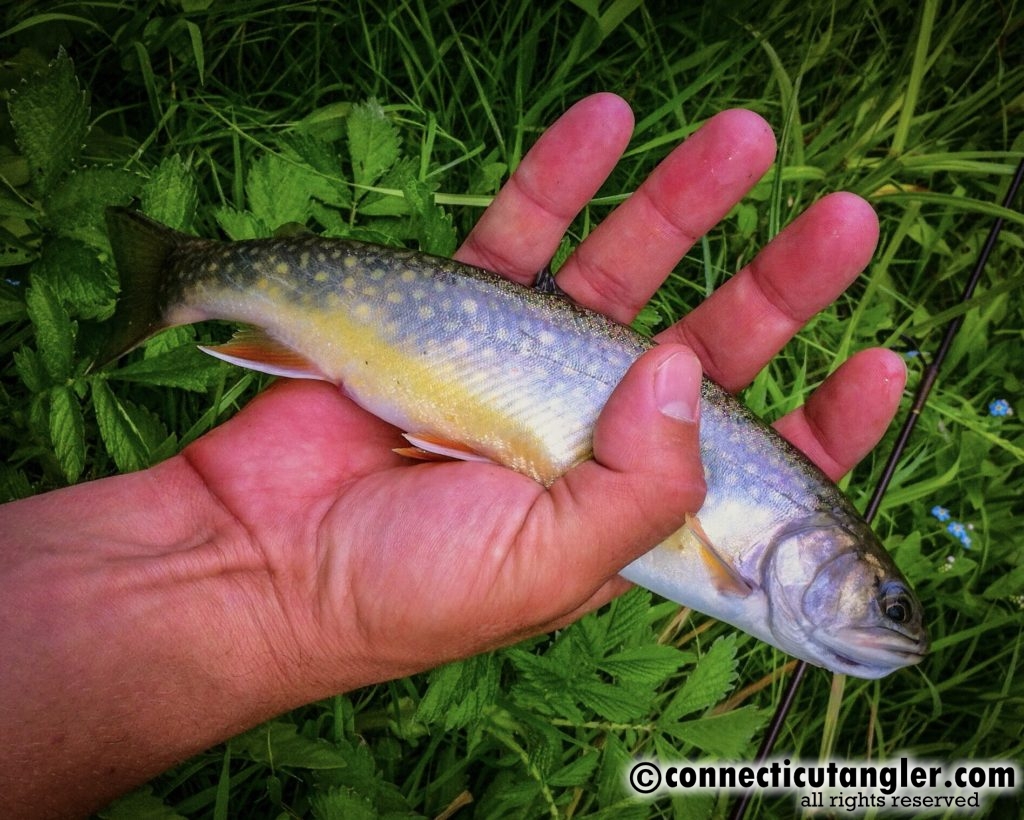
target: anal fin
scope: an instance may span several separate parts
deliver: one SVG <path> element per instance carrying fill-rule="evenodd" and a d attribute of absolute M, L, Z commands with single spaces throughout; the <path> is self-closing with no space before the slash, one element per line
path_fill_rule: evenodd
<path fill-rule="evenodd" d="M 201 350 L 215 357 L 236 365 L 272 375 L 294 378 L 328 380 L 317 366 L 302 354 L 272 338 L 259 328 L 240 330 L 226 343 L 214 346 L 200 346 Z"/>

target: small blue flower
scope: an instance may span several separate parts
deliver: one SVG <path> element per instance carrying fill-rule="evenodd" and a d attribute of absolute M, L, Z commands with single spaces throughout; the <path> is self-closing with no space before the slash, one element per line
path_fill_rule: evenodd
<path fill-rule="evenodd" d="M 1013 410 L 1009 403 L 1006 399 L 998 399 L 990 402 L 988 406 L 989 414 L 994 417 L 1005 417 L 1013 414 Z"/>
<path fill-rule="evenodd" d="M 947 532 L 960 540 L 967 535 L 966 529 L 963 524 L 957 521 L 952 521 L 947 526 Z"/>
<path fill-rule="evenodd" d="M 972 545 L 972 540 L 969 534 L 965 532 L 960 538 L 960 540 L 965 549 L 971 549 Z"/>
<path fill-rule="evenodd" d="M 949 521 L 950 517 L 950 512 L 946 508 L 936 505 L 931 510 L 931 515 L 941 522 Z"/>
<path fill-rule="evenodd" d="M 906 358 L 911 359 L 917 358 L 921 355 L 920 351 L 916 350 L 907 350 L 904 354 Z"/>

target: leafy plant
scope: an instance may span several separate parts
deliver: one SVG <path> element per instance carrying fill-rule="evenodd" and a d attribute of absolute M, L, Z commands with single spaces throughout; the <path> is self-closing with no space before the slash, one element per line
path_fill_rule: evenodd
<path fill-rule="evenodd" d="M 913 387 L 950 317 L 963 314 L 965 325 L 875 525 L 925 602 L 934 649 L 922 665 L 877 683 L 810 675 L 777 746 L 793 757 L 1024 759 L 1019 638 L 1024 625 L 1024 577 L 1019 531 L 1024 437 L 1020 428 L 1023 218 L 996 205 L 1023 150 L 1024 70 L 1018 5 L 770 2 L 671 5 L 622 0 L 541 5 L 526 3 L 282 4 L 231 0 L 145 0 L 135 4 L 23 2 L 5 7 L 0 72 L 9 115 L 0 128 L 0 500 L 155 463 L 219 423 L 262 387 L 263 379 L 200 355 L 193 346 L 224 332 L 215 326 L 167 331 L 111 370 L 88 371 L 118 293 L 102 219 L 105 206 L 135 200 L 148 214 L 184 231 L 235 238 L 269 235 L 296 222 L 308 229 L 450 254 L 543 126 L 588 90 L 613 89 L 630 99 L 638 118 L 632 145 L 602 192 L 576 220 L 562 250 L 567 251 L 636 186 L 666 152 L 717 110 L 738 104 L 756 109 L 778 128 L 780 153 L 772 172 L 691 253 L 641 317 L 645 330 L 668 324 L 721 284 L 784 224 L 826 191 L 845 187 L 871 199 L 879 212 L 882 234 L 874 263 L 846 297 L 811 323 L 744 394 L 749 405 L 772 417 L 792 407 L 854 350 L 879 342 L 905 352 Z M 792 666 L 774 650 L 711 620 L 635 591 L 557 634 L 416 676 L 308 705 L 188 761 L 103 811 L 104 817 L 415 816 L 718 817 L 730 799 L 705 795 L 640 804 L 621 786 L 625 763 L 640 754 L 672 759 L 749 758 Z M 996 214 L 1009 220 L 980 290 L 967 306 L 957 303 L 961 285 Z M 848 479 L 847 490 L 862 505 L 881 468 L 889 440 Z M 792 796 L 755 797 L 753 816 L 793 816 Z M 986 810 L 995 817 L 1020 813 L 1013 799 Z M 1001 398 L 1014 413 L 993 415 L 988 405 Z"/>

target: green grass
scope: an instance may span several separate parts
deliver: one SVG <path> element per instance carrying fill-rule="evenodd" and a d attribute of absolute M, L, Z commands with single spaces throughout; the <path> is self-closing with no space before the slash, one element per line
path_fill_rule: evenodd
<path fill-rule="evenodd" d="M 260 233 L 296 209 L 329 228 L 444 250 L 466 231 L 545 125 L 584 93 L 610 89 L 628 98 L 637 113 L 637 130 L 621 164 L 569 233 L 575 243 L 639 182 L 670 149 L 714 112 L 733 105 L 754 108 L 776 126 L 779 161 L 750 197 L 693 250 L 644 316 L 655 329 L 686 312 L 810 202 L 832 190 L 849 189 L 872 199 L 882 223 L 875 262 L 844 298 L 809 325 L 747 392 L 748 402 L 772 417 L 791 408 L 851 351 L 879 343 L 932 355 L 947 320 L 965 309 L 965 323 L 875 524 L 924 601 L 935 648 L 923 664 L 879 682 L 839 681 L 812 669 L 777 745 L 786 756 L 1024 759 L 1024 678 L 1018 646 L 1024 623 L 1022 376 L 1024 219 L 1014 211 L 969 307 L 956 302 L 1024 146 L 1024 18 L 1018 4 L 856 2 L 802 3 L 785 0 L 692 4 L 612 2 L 348 3 L 152 0 L 133 4 L 15 2 L 0 21 L 0 85 L 16 110 L 40 88 L 61 101 L 63 130 L 43 129 L 31 147 L 17 141 L 8 117 L 0 124 L 0 454 L 0 499 L 11 499 L 158 461 L 219 423 L 252 396 L 263 380 L 194 354 L 192 330 L 162 337 L 159 364 L 101 379 L 82 375 L 115 292 L 98 218 L 102 205 L 137 195 L 176 224 L 206 235 Z M 635 753 L 675 758 L 750 757 L 784 686 L 784 656 L 697 614 L 677 624 L 677 609 L 638 591 L 557 636 L 308 706 L 187 762 L 103 813 L 107 817 L 439 816 L 473 798 L 456 816 L 695 817 L 722 815 L 728 801 L 709 798 L 631 803 L 620 786 L 621 762 Z M 847 491 L 864 507 L 892 442 L 886 442 L 852 474 Z M 396 153 L 383 159 L 353 142 L 352 125 L 370 111 Z M 261 195 L 276 180 L 301 172 L 320 205 Z M 928 512 L 937 504 L 973 527 L 968 551 Z M 791 816 L 792 798 L 756 798 L 749 816 Z M 681 670 L 657 665 L 659 642 L 688 652 Z M 1005 397 L 1019 414 L 992 418 L 986 405 Z M 1020 797 L 1004 800 L 991 816 L 1018 815 Z M 913 386 L 921 371 L 921 357 L 909 359 Z M 47 69 L 63 46 L 71 60 Z M 650 663 L 620 664 L 622 652 Z"/>

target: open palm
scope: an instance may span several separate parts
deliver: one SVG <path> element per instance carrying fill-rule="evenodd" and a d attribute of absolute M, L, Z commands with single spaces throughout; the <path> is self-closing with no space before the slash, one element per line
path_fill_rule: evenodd
<path fill-rule="evenodd" d="M 743 387 L 807 319 L 837 296 L 867 263 L 877 239 L 877 224 L 871 208 L 853 195 L 836 194 L 819 201 L 693 313 L 660 336 L 661 345 L 634 366 L 602 415 L 595 437 L 595 459 L 576 467 L 548 490 L 509 469 L 478 463 L 413 464 L 391 452 L 404 443 L 396 430 L 353 405 L 336 387 L 318 382 L 281 381 L 183 453 L 216 503 L 235 521 L 230 548 L 249 553 L 252 565 L 266 572 L 272 614 L 261 619 L 295 654 L 281 663 L 300 666 L 312 696 L 417 671 L 560 625 L 605 602 L 626 587 L 616 571 L 674 530 L 703 500 L 703 480 L 697 454 L 695 425 L 674 423 L 659 413 L 649 388 L 661 365 L 689 347 L 697 353 L 708 375 L 731 390 Z M 576 301 L 628 322 L 696 239 L 722 217 L 770 166 L 775 144 L 767 124 L 749 112 L 729 111 L 714 118 L 663 161 L 641 188 L 584 241 L 560 272 L 559 283 Z M 542 136 L 457 254 L 460 259 L 526 283 L 551 257 L 568 224 L 605 179 L 629 139 L 633 118 L 621 99 L 602 93 L 579 102 Z M 899 358 L 873 349 L 848 360 L 801 409 L 780 420 L 778 429 L 834 478 L 847 471 L 874 445 L 893 415 L 905 378 Z M 849 400 L 872 395 L 870 403 Z"/>

